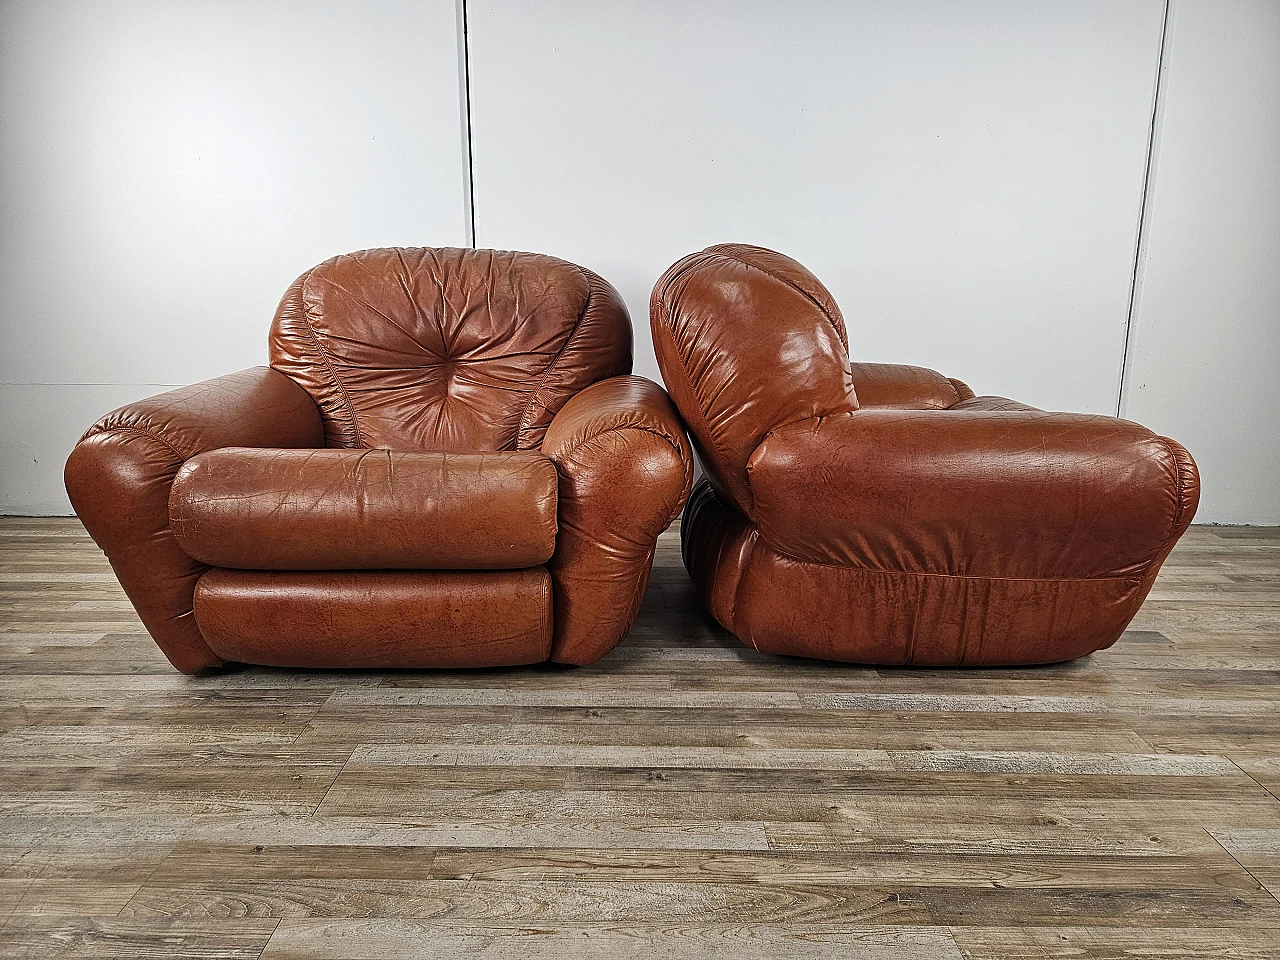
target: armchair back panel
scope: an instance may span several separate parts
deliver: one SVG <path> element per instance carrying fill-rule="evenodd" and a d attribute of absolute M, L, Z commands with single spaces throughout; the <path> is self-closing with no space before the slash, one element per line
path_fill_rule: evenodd
<path fill-rule="evenodd" d="M 327 447 L 486 451 L 538 448 L 552 417 L 573 395 L 595 382 L 631 371 L 631 329 L 627 312 L 616 291 L 596 274 L 555 258 L 530 253 L 446 248 L 382 248 L 332 258 L 297 278 L 280 303 L 270 334 L 270 365 L 302 386 L 315 400 L 324 422 Z"/>
<path fill-rule="evenodd" d="M 857 409 L 843 318 L 826 288 L 802 265 L 779 253 L 750 245 L 726 244 L 707 248 L 676 263 L 657 281 L 651 301 L 651 322 L 657 359 L 668 390 L 684 418 L 713 483 L 749 516 L 753 505 L 745 468 L 752 453 L 771 429 L 785 423 Z"/>

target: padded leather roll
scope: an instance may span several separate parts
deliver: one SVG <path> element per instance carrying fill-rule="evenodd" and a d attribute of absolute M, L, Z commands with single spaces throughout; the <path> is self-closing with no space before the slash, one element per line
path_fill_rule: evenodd
<path fill-rule="evenodd" d="M 202 576 L 195 591 L 195 619 L 208 644 L 224 660 L 285 667 L 326 667 L 435 668 L 505 666 L 542 662 L 549 656 L 552 637 L 552 601 L 550 577 L 543 566 L 518 571 L 460 572 L 357 571 L 351 572 L 266 572 L 214 569 Z"/>
<path fill-rule="evenodd" d="M 238 445 L 313 448 L 324 442 L 323 426 L 317 408 L 305 392 L 285 376 L 262 366 L 133 402 L 101 418 L 87 432 L 68 459 L 65 469 L 66 488 L 79 518 L 105 554 L 145 626 L 170 662 L 183 673 L 194 674 L 222 665 L 200 636 L 192 612 L 193 591 L 205 569 L 179 546 L 169 525 L 169 502 L 173 480 L 186 460 L 208 450 Z"/>
<path fill-rule="evenodd" d="M 482 453 L 400 452 L 384 450 L 291 450 L 228 448 L 202 454 L 185 463 L 175 479 L 170 500 L 171 527 L 179 545 L 193 558 L 217 567 L 263 570 L 435 569 L 518 569 L 539 565 L 552 557 L 556 541 L 557 475 L 552 461 L 535 451 Z"/>
<path fill-rule="evenodd" d="M 817 563 L 943 576 L 978 576 L 1028 579 L 1142 577 L 1154 558 L 1163 554 L 1190 520 L 1179 498 L 1180 469 L 1171 442 L 1134 423 L 1096 415 L 978 409 L 969 403 L 964 410 L 869 410 L 780 426 L 760 445 L 748 466 L 755 499 L 753 519 L 763 539 L 782 555 Z"/>
<path fill-rule="evenodd" d="M 811 563 L 782 556 L 758 538 L 743 568 L 733 622 L 740 638 L 762 652 L 861 663 L 939 667 L 1028 665 L 1067 661 L 1110 646 L 1120 637 L 1150 589 L 1150 579 L 1121 577 L 1078 579 L 918 576 L 896 572 Z"/>
<path fill-rule="evenodd" d="M 659 534 L 675 519 L 689 492 L 693 473 L 692 455 L 675 410 L 661 387 L 641 377 L 617 377 L 592 385 L 566 404 L 548 427 L 542 450 L 555 462 L 561 474 L 560 530 L 556 554 L 548 565 L 555 586 L 556 630 L 552 658 L 558 662 L 585 665 L 603 658 L 633 625 L 643 598 Z"/>
<path fill-rule="evenodd" d="M 681 530 L 685 564 L 709 611 L 746 644 L 768 653 L 871 664 L 929 666 L 992 666 L 1051 663 L 1072 659 L 1111 645 L 1121 636 L 1150 590 L 1163 555 L 1141 575 L 1094 578 L 1000 577 L 930 575 L 810 562 L 780 554 L 762 539 L 757 529 L 703 481 L 691 494 Z"/>
<path fill-rule="evenodd" d="M 909 365 L 855 362 L 850 365 L 859 408 L 926 409 L 949 409 L 973 394 L 964 383 L 947 378 L 933 370 Z"/>

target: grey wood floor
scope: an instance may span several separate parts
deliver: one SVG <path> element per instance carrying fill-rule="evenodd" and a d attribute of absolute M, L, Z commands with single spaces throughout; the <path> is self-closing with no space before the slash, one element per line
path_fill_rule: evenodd
<path fill-rule="evenodd" d="M 197 680 L 175 674 L 145 634 L 102 557 L 75 520 L 0 519 L 0 957 L 491 958 L 929 958 L 1280 957 L 1280 529 L 1194 527 L 1176 551 L 1133 628 L 1113 649 L 1066 666 L 1023 670 L 881 670 L 771 658 L 740 646 L 701 614 L 678 558 L 678 537 L 666 533 L 639 624 L 613 655 L 594 667 L 435 673 L 325 673 L 244 668 Z"/>

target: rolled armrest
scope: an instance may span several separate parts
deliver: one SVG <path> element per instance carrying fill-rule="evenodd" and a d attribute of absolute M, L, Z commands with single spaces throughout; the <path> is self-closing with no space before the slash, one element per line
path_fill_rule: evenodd
<path fill-rule="evenodd" d="M 549 564 L 554 586 L 555 634 L 551 659 L 561 663 L 586 664 L 602 658 L 631 627 L 644 594 L 658 535 L 676 518 L 690 491 L 693 470 L 690 448 L 678 416 L 665 391 L 647 379 L 623 375 L 599 382 L 578 393 L 558 412 L 548 428 L 541 451 L 556 464 L 559 477 L 559 528 L 555 553 Z"/>
<path fill-rule="evenodd" d="M 781 553 L 813 562 L 932 575 L 1010 578 L 1139 578 L 1161 560 L 1191 520 L 1199 496 L 1195 464 L 1180 446 L 1133 423 L 1107 417 L 1032 411 L 862 411 L 793 423 L 774 430 L 752 456 L 748 469 L 754 500 L 753 517 L 763 538 Z"/>
<path fill-rule="evenodd" d="M 324 434 L 318 410 L 307 393 L 284 375 L 265 367 L 256 367 L 127 405 L 102 418 L 88 430 L 68 459 L 64 474 L 67 491 L 81 521 L 105 554 L 147 629 L 176 668 L 188 674 L 219 665 L 222 661 L 207 647 L 196 626 L 191 608 L 195 583 L 206 567 L 182 552 L 169 528 L 169 499 L 172 480 L 185 461 L 201 452 L 227 446 L 284 447 L 323 446 Z"/>
<path fill-rule="evenodd" d="M 961 381 L 949 379 L 930 369 L 908 365 L 869 363 L 851 363 L 852 380 L 860 408 L 945 409 L 973 397 L 973 392 Z"/>

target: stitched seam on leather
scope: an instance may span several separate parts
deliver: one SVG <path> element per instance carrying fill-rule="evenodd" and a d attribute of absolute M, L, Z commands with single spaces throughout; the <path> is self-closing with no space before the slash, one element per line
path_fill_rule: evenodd
<path fill-rule="evenodd" d="M 551 656 L 554 650 L 556 641 L 555 628 L 554 593 L 552 587 L 552 577 L 548 570 L 547 576 L 542 579 L 541 586 L 542 601 L 539 612 L 541 632 L 548 636 L 547 657 Z"/>
<path fill-rule="evenodd" d="M 725 461 L 732 461 L 726 451 L 719 446 L 702 407 L 700 398 L 690 378 L 682 355 L 678 366 L 689 395 L 694 398 L 695 412 L 709 441 L 713 452 Z M 679 356 L 680 352 L 671 323 L 672 317 L 671 308 L 666 299 L 666 293 L 669 286 L 676 278 L 674 277 L 664 285 L 663 293 L 658 299 L 667 320 L 662 322 L 662 327 L 669 339 L 675 351 Z M 746 486 L 748 495 L 754 504 L 754 499 L 748 479 Z M 744 463 L 743 472 L 746 475 L 746 467 Z M 691 262 L 685 269 L 692 268 Z"/>
<path fill-rule="evenodd" d="M 590 435 L 560 455 L 572 454 L 583 448 L 592 441 L 604 436 L 629 430 L 636 430 L 646 432 L 659 437 L 674 449 L 682 463 L 683 475 L 688 478 L 691 473 L 691 464 L 681 454 L 681 450 L 677 440 L 673 440 L 670 434 L 649 425 L 638 423 L 628 423 L 606 428 Z"/>
<path fill-rule="evenodd" d="M 549 377 L 553 369 L 563 356 L 584 322 L 594 295 L 594 288 L 590 278 L 583 269 L 575 267 L 587 285 L 587 297 L 578 318 L 565 340 L 560 349 L 548 364 L 533 391 L 521 417 L 516 436 L 516 445 L 518 449 L 528 428 L 529 417 L 538 400 L 538 396 Z"/>
<path fill-rule="evenodd" d="M 755 270 L 791 288 L 815 305 L 828 323 L 846 351 L 846 360 L 848 351 L 847 334 L 843 337 L 834 319 L 821 302 L 791 281 L 761 266 L 720 251 L 709 255 L 734 262 Z"/>
<path fill-rule="evenodd" d="M 743 587 L 746 580 L 746 571 L 754 558 L 758 544 L 762 541 L 758 528 L 755 524 L 751 524 L 752 529 L 748 532 L 747 537 L 752 541 L 747 549 L 747 554 L 740 566 L 732 600 L 732 614 L 733 632 L 737 635 L 738 614 L 741 604 L 741 599 Z M 753 636 L 749 635 L 745 638 L 753 649 L 760 650 Z M 723 555 L 721 551 L 717 557 L 717 564 Z"/>
<path fill-rule="evenodd" d="M 957 404 L 965 401 L 965 399 L 972 399 L 962 397 L 956 383 L 955 378 L 946 377 L 947 383 L 951 388 L 956 397 L 956 402 L 946 409 L 949 409 Z"/>
<path fill-rule="evenodd" d="M 318 334 L 311 323 L 303 294 L 303 290 L 314 274 L 317 267 L 309 271 L 298 286 L 298 302 L 301 321 L 311 338 L 321 358 L 333 384 L 339 392 L 347 409 L 356 443 L 363 447 L 363 442 L 354 405 L 343 382 L 337 374 L 328 352 L 321 343 Z"/>
<path fill-rule="evenodd" d="M 82 439 L 109 433 L 128 433 L 148 438 L 160 444 L 170 451 L 178 460 L 184 462 L 189 458 L 183 454 L 169 441 L 153 431 L 140 427 L 128 425 L 111 425 L 92 428 Z"/>
<path fill-rule="evenodd" d="M 1176 501 L 1174 513 L 1171 524 L 1169 540 L 1173 540 L 1184 509 L 1183 496 L 1183 485 L 1182 470 L 1177 457 L 1167 437 L 1160 436 L 1158 438 L 1170 456 L 1173 464 L 1176 494 Z"/>
<path fill-rule="evenodd" d="M 1162 546 L 1144 566 L 1143 580 L 1158 572 L 1158 568 L 1167 558 L 1178 538 L 1178 526 L 1185 508 L 1183 494 L 1183 472 L 1176 454 L 1168 438 L 1157 435 L 1173 461 L 1176 492 L 1176 505 L 1168 536 Z"/>
<path fill-rule="evenodd" d="M 1055 582 L 1067 583 L 1078 582 L 1082 583 L 1101 582 L 1141 582 L 1147 574 L 1126 576 L 1082 577 L 1004 577 L 980 575 L 968 575 L 897 570 L 841 564 L 800 558 L 779 548 L 761 534 L 759 538 L 780 557 L 786 560 L 801 564 L 843 570 L 898 576 L 906 576 L 1008 582 Z"/>
<path fill-rule="evenodd" d="M 823 414 L 812 417 L 801 417 L 775 425 L 766 433 L 748 459 L 747 472 L 750 473 L 750 464 L 755 455 L 765 443 L 783 429 L 799 424 L 812 422 L 820 427 L 824 420 L 836 414 Z M 853 414 L 859 411 L 848 411 L 847 414 Z"/>

